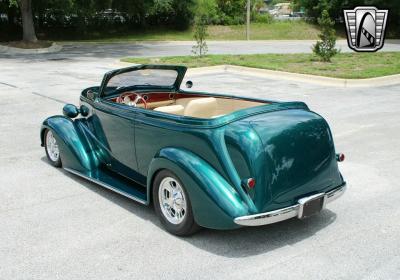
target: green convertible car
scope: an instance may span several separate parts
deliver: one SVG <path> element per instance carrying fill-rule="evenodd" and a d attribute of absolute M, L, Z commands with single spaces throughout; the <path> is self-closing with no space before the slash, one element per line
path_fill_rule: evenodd
<path fill-rule="evenodd" d="M 105 74 L 101 85 L 83 90 L 79 107 L 69 104 L 63 108 L 63 116 L 52 116 L 44 121 L 40 133 L 42 145 L 51 164 L 96 183 L 145 205 L 153 204 L 162 224 L 170 232 L 177 235 L 188 235 L 203 227 L 218 229 L 231 229 L 243 226 L 256 226 L 274 223 L 296 217 L 302 219 L 319 212 L 330 202 L 342 195 L 345 190 L 345 182 L 338 168 L 338 162 L 345 160 L 343 154 L 336 154 L 330 129 L 326 121 L 319 115 L 313 112 L 303 102 L 282 102 L 191 91 L 180 89 L 186 70 L 184 66 L 139 65 L 109 72 Z M 191 87 L 193 82 L 187 81 L 186 86 Z"/>

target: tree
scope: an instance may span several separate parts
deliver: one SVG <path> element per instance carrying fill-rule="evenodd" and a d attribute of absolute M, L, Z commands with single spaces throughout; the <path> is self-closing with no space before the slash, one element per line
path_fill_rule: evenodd
<path fill-rule="evenodd" d="M 184 0 L 186 1 L 178 0 L 174 0 L 172 5 L 175 12 L 174 16 L 173 17 L 175 22 L 174 23 L 175 28 L 179 30 L 184 30 L 188 28 L 193 22 L 193 14 L 194 16 L 193 8 L 195 5 L 195 1 L 193 0 Z"/>
<path fill-rule="evenodd" d="M 28 42 L 37 42 L 37 38 L 36 36 L 33 18 L 32 7 L 32 0 L 10 0 L 10 4 L 13 5 L 18 5 L 20 9 L 22 19 L 23 33 L 23 41 Z"/>
<path fill-rule="evenodd" d="M 245 18 L 246 13 L 245 12 L 246 10 L 247 0 L 216 0 L 216 1 L 218 8 L 218 16 L 221 24 L 226 24 L 230 25 L 235 24 L 242 24 L 245 22 L 246 16 Z"/>
<path fill-rule="evenodd" d="M 321 27 L 321 32 L 319 35 L 321 41 L 317 41 L 317 42 L 313 47 L 313 52 L 320 57 L 322 61 L 326 62 L 330 62 L 332 57 L 338 53 L 338 51 L 335 47 L 336 43 L 336 37 L 335 30 L 333 27 L 335 22 L 329 18 L 329 14 L 327 10 L 323 10 L 322 14 L 320 18 L 318 18 L 318 22 Z"/>
<path fill-rule="evenodd" d="M 194 39 L 196 40 L 196 44 L 193 48 L 192 52 L 200 56 L 201 57 L 207 53 L 208 49 L 206 42 L 207 32 L 207 28 L 210 23 L 217 13 L 217 6 L 215 0 L 198 0 L 197 4 L 194 8 L 196 12 L 194 23 Z"/>
<path fill-rule="evenodd" d="M 37 38 L 36 36 L 33 18 L 32 7 L 32 0 L 18 0 L 21 12 L 22 21 L 23 27 L 23 41 L 30 42 L 37 42 Z"/>
<path fill-rule="evenodd" d="M 334 18 L 335 18 L 340 15 L 339 11 L 341 11 L 343 3 L 346 0 L 325 1 L 327 0 L 322 1 L 318 0 L 294 0 L 292 3 L 295 9 L 297 9 L 304 8 L 307 15 L 309 17 L 315 20 L 322 14 L 323 10 L 327 10 L 330 15 Z"/>
<path fill-rule="evenodd" d="M 316 0 L 294 0 L 292 2 L 297 9 L 304 9 L 308 17 L 314 19 L 321 15 L 323 10 L 326 9 L 333 20 L 343 18 L 343 9 L 352 9 L 358 6 L 374 6 L 380 9 L 389 9 L 389 16 L 387 20 L 387 29 L 388 35 L 394 38 L 398 38 L 400 35 L 400 0 L 330 0 L 326 1 Z"/>
<path fill-rule="evenodd" d="M 193 48 L 192 52 L 197 55 L 201 57 L 207 53 L 208 49 L 207 42 L 206 44 L 207 28 L 207 21 L 206 17 L 203 15 L 195 18 L 194 31 L 194 37 L 196 41 L 196 45 Z"/>

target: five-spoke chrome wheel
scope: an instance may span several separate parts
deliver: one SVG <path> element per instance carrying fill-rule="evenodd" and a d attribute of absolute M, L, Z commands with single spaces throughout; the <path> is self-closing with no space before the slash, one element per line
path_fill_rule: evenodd
<path fill-rule="evenodd" d="M 45 148 L 47 156 L 49 160 L 54 166 L 59 167 L 61 166 L 60 150 L 56 139 L 53 134 L 54 133 L 50 130 L 46 130 L 45 135 Z"/>
<path fill-rule="evenodd" d="M 168 221 L 173 224 L 180 224 L 184 220 L 187 209 L 186 198 L 183 190 L 179 183 L 175 179 L 171 177 L 166 177 L 160 182 L 160 187 L 158 192 L 159 198 L 160 207 L 163 214 Z"/>
<path fill-rule="evenodd" d="M 157 173 L 153 181 L 153 188 L 152 192 L 153 196 L 155 210 L 160 219 L 161 222 L 166 229 L 171 233 L 176 235 L 185 236 L 190 235 L 197 231 L 200 228 L 195 221 L 190 200 L 186 187 L 178 177 L 174 173 L 167 169 L 163 169 Z"/>
<path fill-rule="evenodd" d="M 46 145 L 49 156 L 52 161 L 58 161 L 59 157 L 59 150 L 57 142 L 52 132 L 50 131 L 49 130 L 46 136 Z"/>

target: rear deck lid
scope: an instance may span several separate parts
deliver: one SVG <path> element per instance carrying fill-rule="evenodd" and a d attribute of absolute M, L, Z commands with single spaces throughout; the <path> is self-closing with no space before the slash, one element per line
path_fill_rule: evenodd
<path fill-rule="evenodd" d="M 267 169 L 263 175 L 268 188 L 270 189 L 272 201 L 278 203 L 286 202 L 291 200 L 295 201 L 302 196 L 310 193 L 320 191 L 332 187 L 337 186 L 341 183 L 341 179 L 336 160 L 334 146 L 329 126 L 323 118 L 316 114 L 307 110 L 292 109 L 273 112 L 253 117 L 250 121 L 251 125 L 255 129 L 263 144 Z"/>

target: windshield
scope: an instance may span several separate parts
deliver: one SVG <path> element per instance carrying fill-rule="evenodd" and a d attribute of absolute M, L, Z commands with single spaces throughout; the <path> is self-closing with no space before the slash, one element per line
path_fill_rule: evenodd
<path fill-rule="evenodd" d="M 129 87 L 136 86 L 152 86 L 169 87 L 173 86 L 177 78 L 178 74 L 177 70 L 163 69 L 143 69 L 123 73 L 113 76 L 108 82 L 107 89 L 110 90 Z"/>

